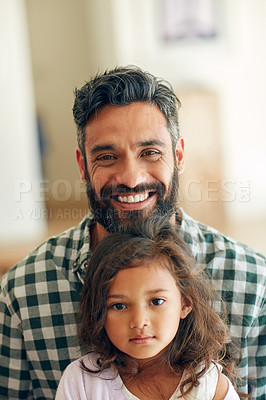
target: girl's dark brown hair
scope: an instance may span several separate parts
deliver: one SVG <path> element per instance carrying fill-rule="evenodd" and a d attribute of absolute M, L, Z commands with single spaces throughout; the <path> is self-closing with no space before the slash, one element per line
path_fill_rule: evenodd
<path fill-rule="evenodd" d="M 205 274 L 197 265 L 187 246 L 180 237 L 175 227 L 163 222 L 146 221 L 141 227 L 133 229 L 131 233 L 115 233 L 108 236 L 100 242 L 91 257 L 86 274 L 81 298 L 78 322 L 78 333 L 81 344 L 84 348 L 92 350 L 99 354 L 99 370 L 103 370 L 113 364 L 122 372 L 126 364 L 126 356 L 112 344 L 107 335 L 104 327 L 107 309 L 106 302 L 109 287 L 120 270 L 144 265 L 153 260 L 160 260 L 162 265 L 169 270 L 174 278 L 184 300 L 192 306 L 192 310 L 185 319 L 181 319 L 177 333 L 162 357 L 162 363 L 173 371 L 179 372 L 185 369 L 188 373 L 188 378 L 182 382 L 180 390 L 183 395 L 190 392 L 210 366 L 213 360 L 223 365 L 228 376 L 234 382 L 234 373 L 233 366 L 229 358 L 225 357 L 226 351 L 226 346 L 229 342 L 227 325 L 213 310 L 215 295 Z"/>

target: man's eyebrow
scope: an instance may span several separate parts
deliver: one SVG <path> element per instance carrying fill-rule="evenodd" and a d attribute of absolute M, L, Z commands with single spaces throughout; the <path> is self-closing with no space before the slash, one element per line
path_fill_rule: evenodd
<path fill-rule="evenodd" d="M 116 148 L 116 146 L 111 144 L 105 144 L 101 145 L 96 145 L 90 150 L 90 154 L 92 155 L 98 152 L 102 151 L 111 150 L 115 150 Z"/>
<path fill-rule="evenodd" d="M 157 139 L 151 139 L 153 140 L 149 140 L 138 142 L 137 145 L 139 147 L 144 147 L 149 146 L 158 145 L 162 147 L 166 147 L 166 144 L 163 142 Z"/>
<path fill-rule="evenodd" d="M 117 150 L 117 146 L 114 144 L 104 144 L 102 145 L 96 145 L 90 150 L 90 154 L 93 155 L 98 152 L 103 151 L 112 151 Z M 166 144 L 163 142 L 157 139 L 150 139 L 152 140 L 148 140 L 139 142 L 136 143 L 135 147 L 143 147 L 157 145 L 161 147 L 166 147 Z"/>

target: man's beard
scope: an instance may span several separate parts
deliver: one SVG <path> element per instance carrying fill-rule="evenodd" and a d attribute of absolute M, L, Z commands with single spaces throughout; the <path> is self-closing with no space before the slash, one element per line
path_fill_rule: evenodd
<path fill-rule="evenodd" d="M 169 221 L 172 216 L 176 211 L 178 194 L 178 169 L 175 165 L 174 170 L 168 190 L 166 192 L 164 185 L 159 181 L 153 184 L 143 184 L 139 185 L 134 188 L 130 188 L 124 185 L 120 185 L 102 188 L 100 193 L 101 201 L 98 200 L 95 190 L 92 187 L 87 171 L 86 172 L 86 191 L 90 207 L 94 215 L 95 221 L 104 227 L 104 229 L 110 233 L 119 232 L 130 232 L 134 226 L 138 226 L 141 222 L 148 218 L 152 218 L 156 219 L 163 218 Z M 145 209 L 128 211 L 115 209 L 110 203 L 109 199 L 113 192 L 125 195 L 134 193 L 137 194 L 145 191 L 155 192 L 157 196 L 157 201 L 156 205 L 152 210 L 146 211 Z"/>

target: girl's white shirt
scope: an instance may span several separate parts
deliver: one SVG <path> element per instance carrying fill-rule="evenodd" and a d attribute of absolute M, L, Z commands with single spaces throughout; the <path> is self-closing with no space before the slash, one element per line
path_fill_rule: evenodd
<path fill-rule="evenodd" d="M 80 362 L 82 359 L 86 366 L 92 370 L 97 370 L 97 362 L 98 354 L 91 353 L 73 362 L 66 368 L 60 381 L 56 395 L 55 400 L 141 400 L 130 392 L 124 385 L 120 376 L 116 376 L 115 372 L 110 368 L 105 370 L 101 373 L 88 373 L 81 368 Z M 192 390 L 185 398 L 180 396 L 179 384 L 169 400 L 183 399 L 186 400 L 212 400 L 215 393 L 219 372 L 223 368 L 219 365 L 213 363 L 205 374 L 199 380 L 199 385 Z M 228 379 L 229 385 L 227 394 L 224 400 L 239 400 L 239 397 L 233 388 L 232 384 Z M 184 373 L 182 378 L 184 380 Z"/>

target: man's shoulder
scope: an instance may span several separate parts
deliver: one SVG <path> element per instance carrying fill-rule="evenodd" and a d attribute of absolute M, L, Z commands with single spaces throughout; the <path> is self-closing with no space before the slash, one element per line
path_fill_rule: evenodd
<path fill-rule="evenodd" d="M 84 248 L 86 247 L 86 254 L 88 253 L 90 246 L 89 228 L 90 220 L 90 214 L 88 214 L 79 224 L 62 232 L 59 234 L 49 238 L 28 254 L 4 275 L 2 278 L 1 285 L 3 289 L 7 284 L 10 290 L 15 286 L 23 286 L 31 280 L 37 281 L 37 274 L 40 281 L 49 279 L 49 274 L 55 273 L 55 267 L 58 269 L 62 268 L 67 269 L 73 266 L 79 257 L 81 252 L 85 252 Z"/>
<path fill-rule="evenodd" d="M 248 246 L 224 234 L 216 229 L 209 226 L 192 218 L 183 212 L 183 217 L 181 229 L 185 240 L 187 241 L 191 248 L 193 253 L 197 254 L 200 258 L 200 254 L 204 255 L 209 259 L 212 257 L 220 257 L 227 261 L 234 260 L 243 261 L 249 264 L 256 265 L 266 266 L 266 257 Z"/>

